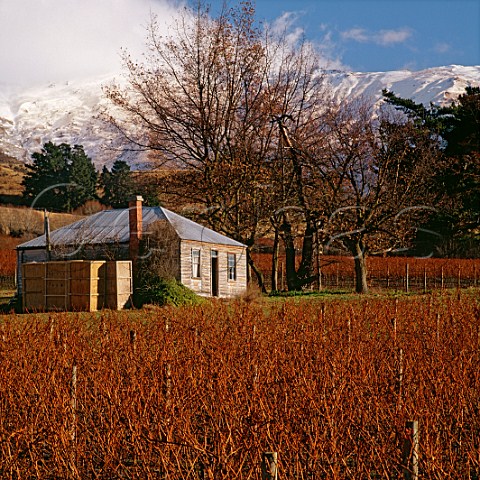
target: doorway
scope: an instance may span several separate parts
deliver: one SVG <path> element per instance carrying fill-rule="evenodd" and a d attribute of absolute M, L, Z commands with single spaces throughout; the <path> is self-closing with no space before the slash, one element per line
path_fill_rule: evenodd
<path fill-rule="evenodd" d="M 218 251 L 214 250 L 211 250 L 211 292 L 212 296 L 217 297 L 219 296 L 219 279 L 218 256 Z"/>

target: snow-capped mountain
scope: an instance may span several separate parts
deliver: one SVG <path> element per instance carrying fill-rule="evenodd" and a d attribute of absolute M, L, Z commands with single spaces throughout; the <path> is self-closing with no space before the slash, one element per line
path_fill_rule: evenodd
<path fill-rule="evenodd" d="M 103 123 L 99 117 L 100 112 L 107 102 L 103 94 L 102 86 L 112 81 L 114 76 L 106 76 L 84 81 L 74 81 L 30 88 L 22 90 L 0 86 L 0 151 L 23 161 L 29 161 L 32 153 L 39 150 L 45 142 L 50 141 L 57 143 L 81 144 L 98 166 L 108 163 L 117 153 L 109 152 L 104 148 L 112 134 L 107 125 Z"/>
<path fill-rule="evenodd" d="M 393 92 L 398 96 L 411 99 L 417 103 L 422 103 L 427 106 L 431 103 L 439 105 L 447 104 L 456 99 L 460 94 L 464 93 L 467 86 L 480 86 L 480 66 L 465 66 L 452 65 L 448 66 L 432 68 L 419 71 L 402 70 L 398 71 L 361 73 L 335 72 L 330 74 L 328 80 L 334 88 L 336 97 L 340 99 L 352 96 L 363 96 L 377 102 L 382 97 L 381 93 L 384 88 Z"/>
<path fill-rule="evenodd" d="M 108 103 L 103 94 L 102 86 L 111 82 L 115 76 L 106 76 L 86 81 L 75 81 L 21 90 L 0 86 L 0 151 L 24 161 L 29 161 L 32 152 L 39 151 L 44 142 L 51 141 L 83 145 L 98 167 L 112 162 L 120 153 L 107 148 L 114 133 L 98 118 L 100 110 Z M 480 86 L 480 66 L 462 66 L 453 65 L 417 71 L 402 70 L 398 71 L 365 73 L 359 72 L 327 71 L 324 80 L 331 86 L 337 99 L 362 96 L 376 103 L 381 99 L 381 91 L 385 88 L 404 98 L 412 98 L 415 102 L 444 104 L 456 99 L 469 86 Z M 143 159 L 129 156 L 130 163 L 140 165 Z"/>

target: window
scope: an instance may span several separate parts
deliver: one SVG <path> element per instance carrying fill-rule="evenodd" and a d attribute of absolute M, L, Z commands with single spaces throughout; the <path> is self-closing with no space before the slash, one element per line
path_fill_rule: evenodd
<path fill-rule="evenodd" d="M 235 281 L 236 279 L 236 255 L 232 253 L 228 253 L 228 280 Z"/>
<path fill-rule="evenodd" d="M 196 278 L 200 278 L 201 276 L 200 263 L 200 250 L 196 249 L 192 249 L 191 253 L 192 263 L 192 277 Z"/>

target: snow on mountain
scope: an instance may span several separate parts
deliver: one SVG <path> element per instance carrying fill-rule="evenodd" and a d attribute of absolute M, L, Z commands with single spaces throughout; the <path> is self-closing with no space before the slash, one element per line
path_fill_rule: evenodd
<path fill-rule="evenodd" d="M 114 136 L 113 131 L 98 118 L 100 111 L 107 103 L 101 87 L 109 83 L 115 78 L 111 75 L 80 82 L 73 81 L 62 84 L 55 84 L 22 90 L 0 86 L 0 151 L 27 162 L 34 151 L 38 151 L 45 142 L 49 141 L 83 145 L 98 167 L 111 164 L 122 153 L 107 148 Z M 409 98 L 427 105 L 431 103 L 444 104 L 456 99 L 469 86 L 480 86 L 480 66 L 461 66 L 453 65 L 417 71 L 406 70 L 386 72 L 355 72 L 333 71 L 326 72 L 325 80 L 333 90 L 336 100 L 361 96 L 374 102 L 380 102 L 382 89 L 387 88 L 403 98 Z M 140 167 L 142 163 L 142 157 L 125 156 L 133 166 Z"/>
<path fill-rule="evenodd" d="M 0 150 L 7 154 L 24 161 L 29 161 L 32 152 L 39 151 L 44 142 L 51 141 L 59 143 L 81 144 L 98 165 L 109 163 L 114 153 L 103 149 L 113 134 L 99 118 L 100 111 L 107 103 L 102 90 L 102 85 L 109 83 L 113 77 L 109 76 L 80 82 L 75 81 L 31 88 L 24 90 L 6 89 L 3 93 L 0 86 Z"/>
<path fill-rule="evenodd" d="M 381 97 L 382 90 L 386 88 L 403 98 L 409 98 L 418 103 L 422 103 L 427 106 L 431 103 L 440 105 L 448 103 L 457 98 L 460 94 L 465 92 L 465 86 L 480 86 L 480 66 L 462 66 L 452 65 L 444 67 L 439 67 L 418 71 L 403 70 L 399 71 L 365 73 L 359 72 L 354 73 L 336 72 L 330 74 L 330 81 L 335 90 L 335 97 L 340 98 L 361 95 L 374 101 L 378 101 Z"/>

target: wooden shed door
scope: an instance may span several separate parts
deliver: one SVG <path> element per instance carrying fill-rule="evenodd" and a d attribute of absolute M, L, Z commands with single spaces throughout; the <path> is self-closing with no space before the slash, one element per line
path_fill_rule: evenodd
<path fill-rule="evenodd" d="M 216 297 L 219 296 L 219 280 L 218 257 L 218 251 L 212 249 L 211 254 L 211 288 L 212 296 Z"/>

